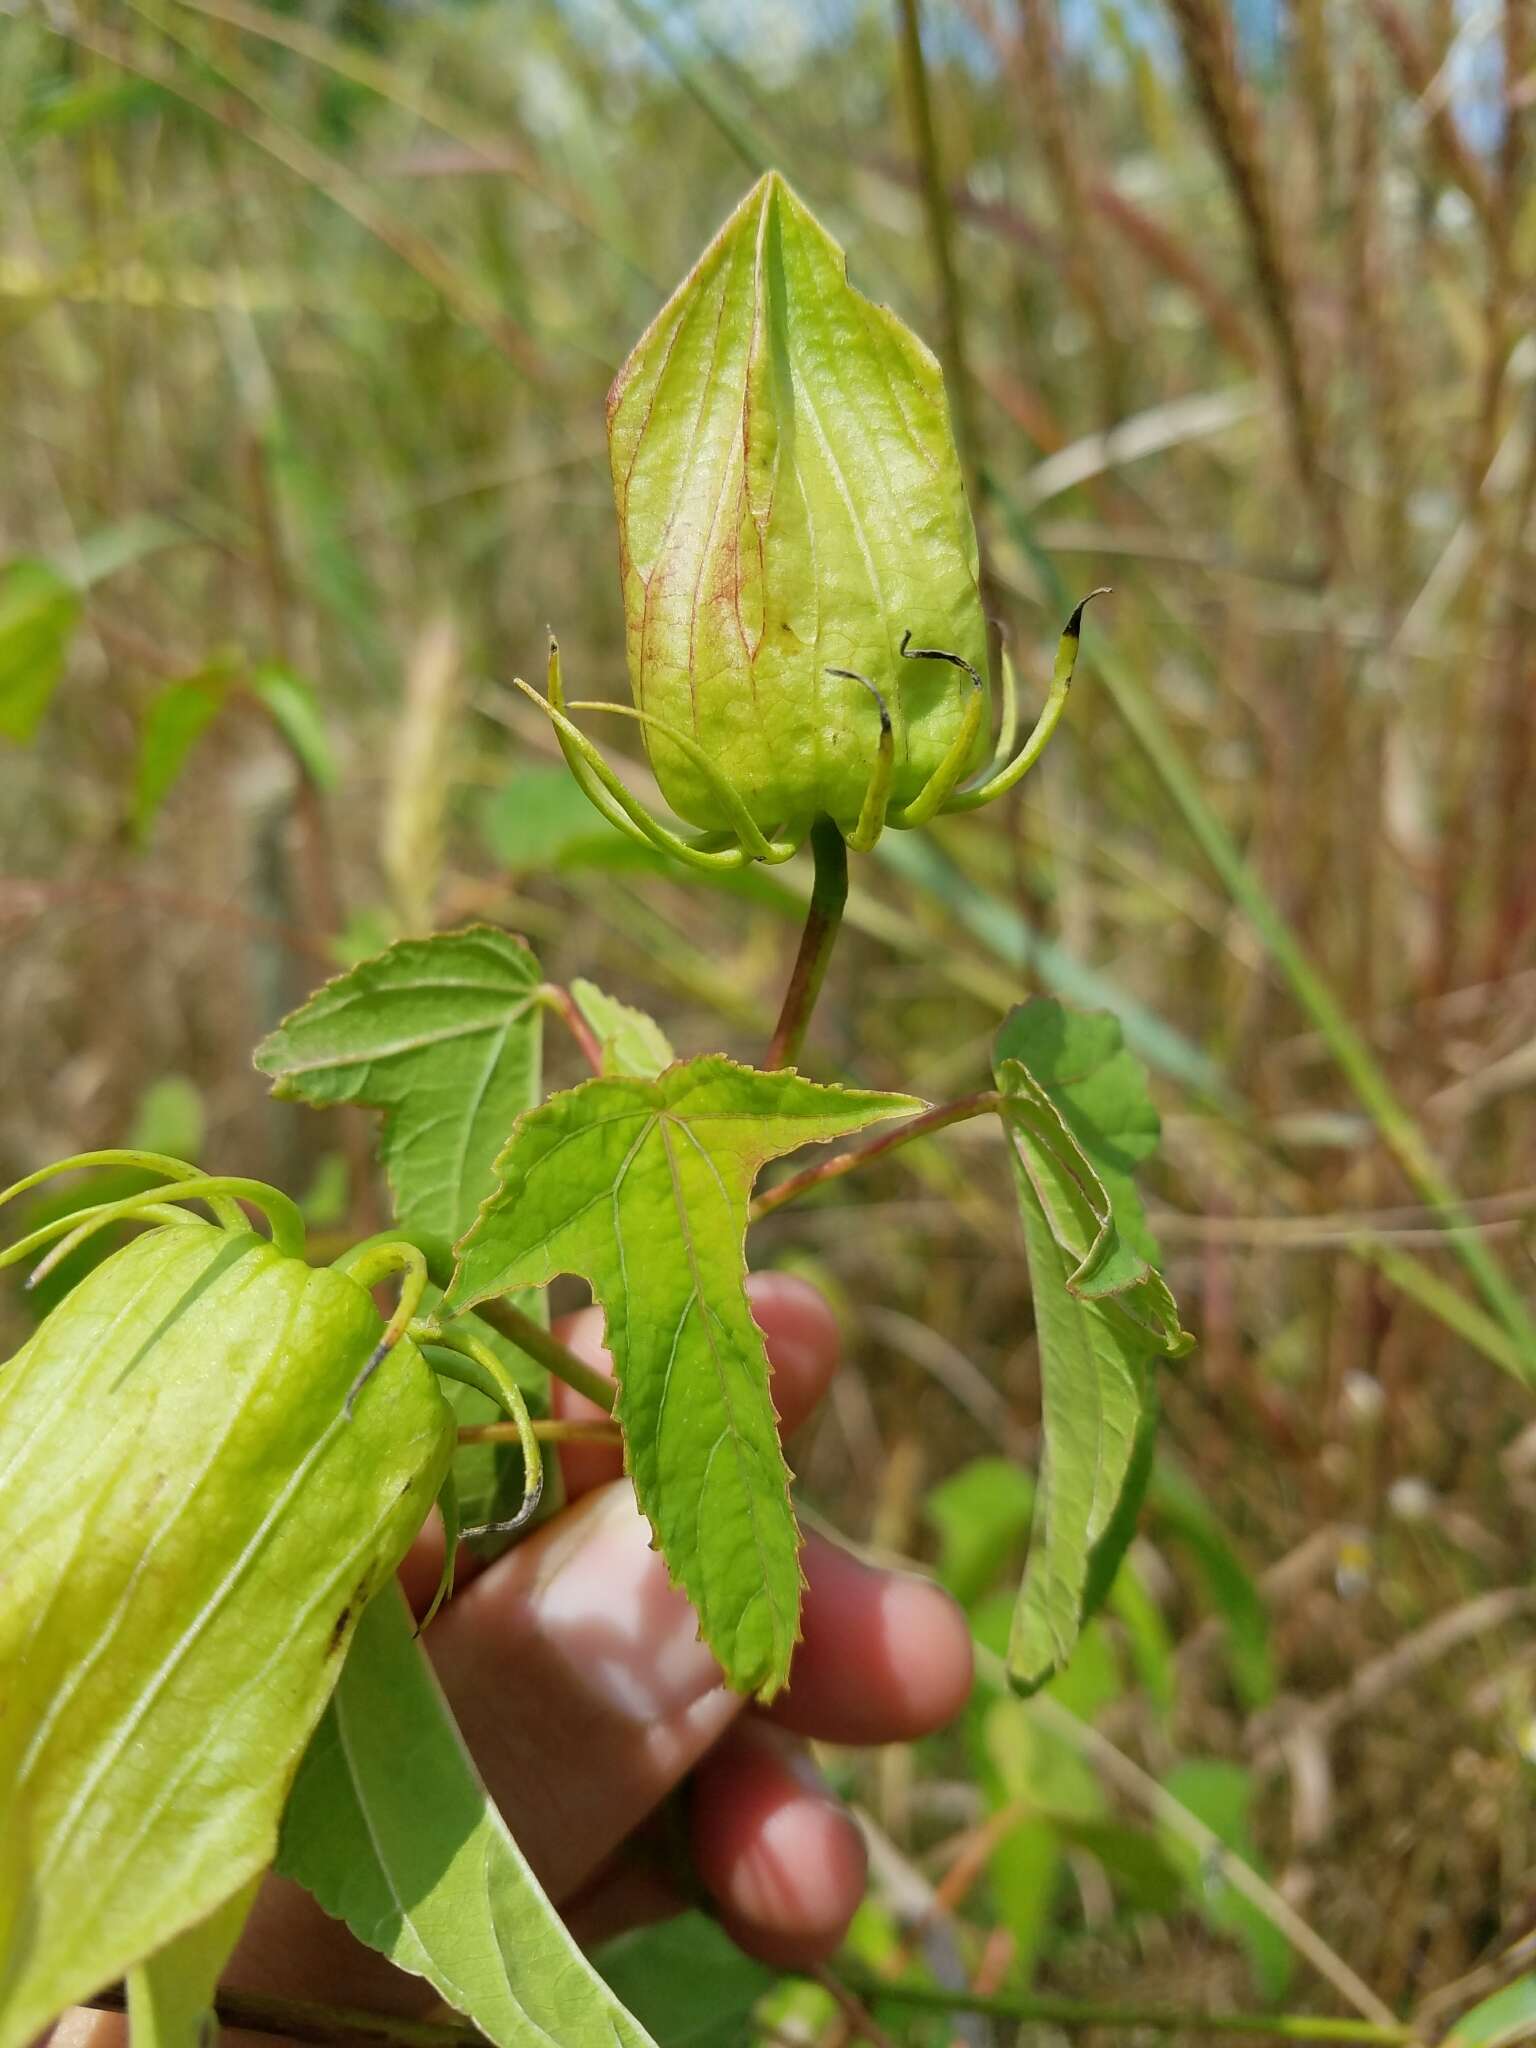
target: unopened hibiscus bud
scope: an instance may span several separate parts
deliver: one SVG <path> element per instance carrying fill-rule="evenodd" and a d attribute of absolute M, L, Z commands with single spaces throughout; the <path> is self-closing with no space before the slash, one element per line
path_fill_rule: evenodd
<path fill-rule="evenodd" d="M 615 706 L 567 705 L 553 655 L 549 701 L 568 759 L 587 793 L 622 828 L 710 866 L 788 857 L 819 818 L 830 818 L 852 846 L 871 846 L 885 825 L 918 826 L 941 809 L 970 808 L 1011 786 L 1036 758 L 1061 710 L 1077 644 L 1077 613 L 1063 639 L 1051 701 L 1020 757 L 967 788 L 989 754 L 986 626 L 978 590 L 978 549 L 937 360 L 897 317 L 848 283 L 844 253 L 775 172 L 749 192 L 637 345 L 610 392 L 607 421 L 619 523 L 629 674 L 647 751 L 664 798 L 703 838 L 682 840 L 646 814 L 566 714 Z"/>
<path fill-rule="evenodd" d="M 951 665 L 902 658 L 902 641 L 955 654 L 983 675 L 987 642 L 977 583 L 977 547 L 937 361 L 896 316 L 849 285 L 843 252 L 775 173 L 748 194 L 635 349 L 609 395 L 609 441 L 619 519 L 629 665 L 637 708 L 696 738 L 763 828 L 798 838 L 821 813 L 853 833 L 879 759 L 880 702 L 852 676 L 865 676 L 888 708 L 895 748 L 888 801 L 896 809 L 918 797 L 968 726 L 956 779 L 980 765 L 989 735 L 973 707 L 980 687 Z M 730 827 L 714 787 L 659 726 L 646 725 L 648 750 L 665 797 L 679 815 L 704 828 Z"/>

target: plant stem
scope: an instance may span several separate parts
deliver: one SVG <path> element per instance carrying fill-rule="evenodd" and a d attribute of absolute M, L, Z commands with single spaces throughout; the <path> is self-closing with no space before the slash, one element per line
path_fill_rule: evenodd
<path fill-rule="evenodd" d="M 546 983 L 537 991 L 540 1003 L 561 1019 L 595 1075 L 603 1072 L 603 1050 L 568 990 L 556 984 Z"/>
<path fill-rule="evenodd" d="M 751 1220 L 756 1220 L 780 1208 L 810 1190 L 859 1169 L 890 1152 L 939 1130 L 998 1110 L 1004 1098 L 995 1090 L 979 1092 L 929 1109 L 866 1144 L 817 1163 L 790 1176 L 756 1199 L 750 1209 Z"/>
<path fill-rule="evenodd" d="M 535 1419 L 532 1424 L 533 1435 L 542 1443 L 596 1443 L 618 1446 L 622 1439 L 618 1426 L 610 1422 Z M 516 1422 L 498 1422 L 461 1427 L 456 1435 L 460 1447 L 491 1443 L 516 1442 L 520 1439 Z"/>
<path fill-rule="evenodd" d="M 974 430 L 965 331 L 964 303 L 953 247 L 953 217 L 939 152 L 921 32 L 920 0 L 895 0 L 896 20 L 909 119 L 922 193 L 930 252 L 939 288 L 943 356 L 951 414 L 968 496 L 973 507 L 979 506 L 976 438 Z"/>
<path fill-rule="evenodd" d="M 225 1988 L 218 1992 L 213 2010 L 221 2025 L 315 2044 L 315 2048 L 355 2048 L 355 2044 L 372 2044 L 372 2048 L 486 2048 L 485 2037 L 469 2023 L 449 2024 L 416 2020 L 390 2013 L 365 2011 L 297 2001 L 262 1993 Z M 115 1985 L 82 2002 L 91 2009 L 113 2012 L 125 2011 L 124 1987 Z"/>
<path fill-rule="evenodd" d="M 616 1399 L 615 1384 L 585 1362 L 535 1320 L 504 1298 L 476 1302 L 474 1313 L 556 1377 L 608 1412 L 612 1410 Z"/>
<path fill-rule="evenodd" d="M 1410 2026 L 1344 2018 L 1278 2013 L 1207 2013 L 1157 2006 L 1108 2006 L 1066 1998 L 1018 1993 L 989 1996 L 940 1986 L 889 1982 L 865 1971 L 840 1970 L 841 1981 L 864 2002 L 898 2004 L 938 2012 L 968 2012 L 1021 2022 L 1037 2021 L 1060 2026 L 1125 2030 L 1144 2028 L 1172 2034 L 1251 2034 L 1296 2041 L 1351 2043 L 1410 2044 L 1418 2038 Z"/>
<path fill-rule="evenodd" d="M 794 1064 L 798 1058 L 840 925 L 848 891 L 847 849 L 840 830 L 830 817 L 819 817 L 812 826 L 810 840 L 814 862 L 814 879 L 810 906 L 795 964 L 765 1061 L 769 1070 Z"/>

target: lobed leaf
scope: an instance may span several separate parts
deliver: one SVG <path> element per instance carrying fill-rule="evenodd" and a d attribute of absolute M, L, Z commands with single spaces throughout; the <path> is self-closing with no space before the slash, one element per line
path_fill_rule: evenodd
<path fill-rule="evenodd" d="M 361 1620 L 334 1695 L 302 1765 L 284 1819 L 278 1867 L 308 1889 L 323 1907 L 402 1969 L 424 1977 L 499 2048 L 650 2048 L 649 2037 L 591 1967 L 542 1891 L 472 1765 L 415 1634 L 402 1596 L 375 1600 Z"/>
<path fill-rule="evenodd" d="M 996 1055 L 1034 1296 L 1041 1365 L 1045 1451 L 1035 1510 L 1035 1531 L 1015 1612 L 1008 1659 L 1010 1677 L 1021 1690 L 1034 1691 L 1068 1660 L 1085 1618 L 1103 1601 L 1131 1536 L 1151 1467 L 1156 1418 L 1154 1359 L 1189 1349 L 1172 1297 L 1156 1268 L 1157 1250 L 1130 1174 L 1156 1143 L 1158 1125 L 1139 1062 L 1124 1050 L 1117 1021 L 1104 1014 L 1071 1014 L 1049 999 L 1037 999 L 1010 1014 L 998 1033 Z"/>
<path fill-rule="evenodd" d="M 823 1087 L 789 1070 L 764 1073 L 712 1056 L 672 1066 L 657 1079 L 605 1076 L 553 1097 L 520 1120 L 496 1166 L 499 1185 L 462 1244 L 447 1306 L 459 1308 L 569 1272 L 586 1277 L 604 1310 L 619 1388 L 617 1408 L 637 1497 L 669 1566 L 699 1613 L 702 1632 L 733 1686 L 769 1698 L 784 1682 L 799 1625 L 799 1545 L 761 1338 L 745 1297 L 744 1238 L 752 1183 L 766 1160 L 920 1107 L 907 1097 Z"/>
<path fill-rule="evenodd" d="M 0 2048 L 21 2048 L 64 2007 L 177 1940 L 271 1862 L 283 1800 L 363 1606 L 391 1573 L 431 1505 L 452 1450 L 452 1418 L 415 1346 L 405 1339 L 386 1357 L 347 1417 L 344 1399 L 383 1328 L 370 1296 L 351 1279 L 282 1255 L 264 1238 L 190 1222 L 146 1232 L 88 1275 L 0 1373 L 0 1906 Z"/>
<path fill-rule="evenodd" d="M 515 1120 L 540 1094 L 542 1036 L 539 963 L 521 940 L 488 926 L 399 942 L 326 984 L 264 1040 L 254 1055 L 258 1069 L 274 1078 L 276 1095 L 320 1106 L 355 1102 L 384 1112 L 381 1154 L 402 1228 L 429 1251 L 443 1252 L 467 1229 L 492 1185 L 493 1162 Z"/>

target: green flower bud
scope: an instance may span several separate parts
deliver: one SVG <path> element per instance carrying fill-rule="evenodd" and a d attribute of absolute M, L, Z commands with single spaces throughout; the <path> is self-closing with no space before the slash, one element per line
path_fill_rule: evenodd
<path fill-rule="evenodd" d="M 0 2048 L 27 2043 L 57 2014 L 203 1919 L 272 1861 L 284 1799 L 365 1603 L 387 1582 L 438 1493 L 456 1442 L 453 1413 L 415 1342 L 383 1324 L 362 1276 L 310 1266 L 297 1253 L 296 1219 L 272 1196 L 276 1242 L 255 1235 L 229 1194 L 260 1200 L 255 1184 L 197 1177 L 85 1214 L 82 1229 L 137 1214 L 159 1222 L 81 1280 L 0 1372 L 0 1703 Z M 177 1220 L 166 1198 L 206 1199 L 222 1221 Z"/>
<path fill-rule="evenodd" d="M 1062 634 L 1047 703 L 1016 754 L 1013 670 L 1003 655 L 1004 710 L 997 754 L 989 761 L 987 635 L 978 589 L 978 550 L 937 361 L 896 316 L 849 285 L 843 252 L 774 172 L 747 195 L 642 339 L 614 383 L 607 407 L 634 706 L 565 700 L 558 651 L 551 643 L 548 702 L 516 683 L 551 716 L 567 763 L 588 798 L 618 830 L 702 869 L 788 859 L 822 819 L 855 849 L 869 849 L 885 827 L 914 828 L 940 812 L 974 809 L 1013 788 L 1040 756 L 1063 712 L 1078 649 L 1081 603 Z M 685 837 L 657 819 L 628 790 L 571 713 L 608 711 L 638 718 L 659 788 L 678 815 L 703 831 Z"/>
<path fill-rule="evenodd" d="M 852 838 L 881 765 L 882 706 L 892 731 L 883 810 L 901 811 L 946 770 L 951 788 L 987 754 L 985 621 L 979 599 L 977 546 L 937 360 L 891 311 L 850 286 L 843 252 L 776 173 L 754 186 L 646 333 L 615 381 L 607 409 L 619 522 L 629 670 L 651 762 L 664 795 L 678 815 L 710 831 L 736 829 L 718 782 L 730 783 L 763 833 L 798 843 L 818 815 L 829 815 Z M 956 657 L 973 670 L 903 655 L 903 642 Z M 674 734 L 694 740 L 717 777 Z"/>

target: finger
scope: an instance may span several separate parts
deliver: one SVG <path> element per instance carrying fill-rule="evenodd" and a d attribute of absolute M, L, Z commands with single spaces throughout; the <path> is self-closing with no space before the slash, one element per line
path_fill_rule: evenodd
<path fill-rule="evenodd" d="M 964 1613 L 943 1589 L 919 1576 L 876 1569 L 834 1544 L 812 1536 L 803 1556 L 807 1581 L 802 1607 L 802 1638 L 796 1648 L 788 1687 L 765 1713 L 781 1728 L 835 1744 L 864 1745 L 914 1739 L 945 1725 L 961 1710 L 970 1692 L 973 1667 L 972 1641 Z"/>
<path fill-rule="evenodd" d="M 672 1586 L 626 1484 L 600 1488 L 488 1568 L 450 1603 L 424 1638 L 472 1755 L 533 1869 L 558 1903 L 577 1894 L 735 1722 L 745 1703 L 724 1688 L 716 1661 L 698 1639 L 694 1611 Z M 806 1544 L 805 1638 L 798 1648 L 788 1691 L 769 1715 L 782 1727 L 850 1743 L 910 1738 L 942 1722 L 963 1703 L 970 1676 L 969 1640 L 963 1619 L 944 1594 L 924 1581 L 872 1569 L 815 1535 Z M 291 1900 L 259 1917 L 267 1946 L 254 1981 L 277 1988 L 303 1980 L 294 1974 L 302 1956 L 318 1970 L 338 1930 Z M 771 1828 L 755 1865 L 743 1834 L 715 1845 L 717 1875 L 735 1855 L 767 1896 L 785 1836 L 822 1840 L 826 1816 L 791 1815 Z M 746 1753 L 745 1799 L 766 1821 L 786 1802 L 765 1794 L 759 1752 L 728 1745 L 709 1764 L 709 1798 L 724 1817 L 735 1807 L 730 1759 Z M 835 1918 L 839 1889 L 810 1901 L 799 1922 L 743 1919 L 743 1936 L 767 1957 L 773 1940 L 818 1941 Z M 380 1986 L 367 1997 L 348 1977 L 347 1998 L 363 2005 L 401 1996 Z M 346 1960 L 361 1980 L 365 1958 L 358 1950 Z"/>
<path fill-rule="evenodd" d="M 589 1495 L 555 1523 L 488 1568 L 443 1613 L 425 1639 L 471 1751 L 534 1868 L 557 1900 L 576 1891 L 724 1733 L 744 1704 L 726 1689 L 689 1604 L 672 1585 L 627 1486 L 617 1483 Z M 797 1653 L 780 1726 L 832 1740 L 860 1743 L 912 1738 L 940 1724 L 958 1710 L 970 1687 L 970 1642 L 964 1619 L 943 1592 L 924 1581 L 873 1570 L 814 1535 L 804 1551 L 806 1636 Z"/>
<path fill-rule="evenodd" d="M 802 1423 L 824 1394 L 840 1357 L 840 1332 L 826 1299 L 809 1283 L 792 1274 L 764 1273 L 748 1276 L 747 1291 L 754 1317 L 762 1331 L 771 1372 L 773 1398 L 786 1436 Z M 600 1445 L 562 1446 L 561 1461 L 568 1497 L 574 1497 L 619 1476 L 623 1468 L 619 1448 Z M 554 1332 L 584 1361 L 611 1377 L 612 1359 L 603 1345 L 603 1311 L 593 1306 L 557 1321 Z M 563 1420 L 601 1419 L 605 1411 L 558 1380 L 552 1384 L 552 1411 Z"/>
<path fill-rule="evenodd" d="M 700 1641 L 694 1610 L 672 1585 L 627 1483 L 597 1489 L 484 1571 L 447 1606 L 424 1639 L 470 1751 L 530 1862 L 557 1901 L 578 1890 L 736 1717 L 743 1703 L 725 1688 L 715 1659 Z"/>
<path fill-rule="evenodd" d="M 855 1822 L 798 1747 L 761 1721 L 748 1716 L 733 1728 L 696 1772 L 691 1804 L 693 1856 L 697 1872 L 714 1899 L 723 1924 L 745 1951 L 781 1969 L 806 1969 L 830 1955 L 840 1943 L 862 1897 L 866 1879 L 866 1846 Z"/>

